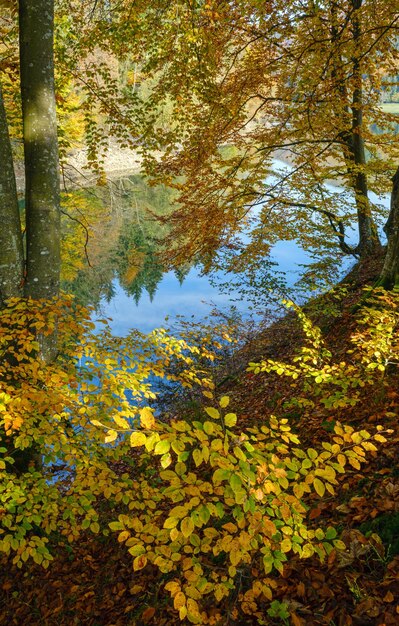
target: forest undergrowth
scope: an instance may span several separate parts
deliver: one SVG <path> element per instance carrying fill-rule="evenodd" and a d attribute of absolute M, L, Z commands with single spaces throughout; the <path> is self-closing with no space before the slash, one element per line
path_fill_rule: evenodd
<path fill-rule="evenodd" d="M 213 607 L 210 597 L 207 608 L 207 623 L 222 626 L 251 626 L 257 624 L 308 626 L 393 626 L 399 622 L 399 411 L 398 328 L 393 331 L 392 363 L 374 375 L 373 384 L 350 387 L 357 401 L 339 403 L 328 393 L 314 394 L 313 389 L 330 370 L 303 371 L 303 378 L 310 377 L 311 383 L 303 387 L 302 402 L 297 402 L 298 386 L 292 363 L 304 343 L 304 327 L 292 313 L 263 331 L 250 346 L 241 350 L 239 362 L 255 364 L 223 379 L 214 395 L 230 398 L 229 410 L 237 412 L 236 430 L 261 428 L 272 414 L 287 419 L 291 430 L 298 435 L 302 447 L 317 449 L 321 442 L 335 442 L 337 424 L 348 425 L 358 432 L 374 432 L 379 424 L 388 433 L 360 466 L 356 459 L 346 464 L 344 473 L 338 473 L 335 489 L 325 489 L 323 483 L 302 497 L 307 508 L 308 528 L 335 528 L 341 548 L 330 550 L 323 564 L 316 553 L 306 559 L 292 553 L 268 580 L 273 598 L 262 597 L 262 590 L 244 580 L 231 595 L 223 598 Z M 0 557 L 0 625 L 59 626 L 83 625 L 92 626 L 171 626 L 178 623 L 177 607 L 164 592 L 165 574 L 152 564 L 132 570 L 132 558 L 115 535 L 95 535 L 83 532 L 77 543 L 63 542 L 47 570 L 29 560 L 21 569 L 11 564 L 11 557 Z M 350 273 L 336 291 L 311 301 L 305 308 L 306 316 L 320 329 L 324 344 L 319 348 L 334 354 L 334 364 L 350 359 L 351 337 L 359 333 L 356 318 L 365 290 L 378 276 L 381 260 L 375 259 Z M 265 575 L 253 565 L 244 573 L 254 581 Z M 368 337 L 359 335 L 357 344 L 363 349 Z M 220 561 L 219 568 L 232 566 Z"/>

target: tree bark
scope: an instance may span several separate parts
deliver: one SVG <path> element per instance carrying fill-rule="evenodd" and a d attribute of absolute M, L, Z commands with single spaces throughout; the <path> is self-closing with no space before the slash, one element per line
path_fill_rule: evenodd
<path fill-rule="evenodd" d="M 0 234 L 0 307 L 8 297 L 17 297 L 22 295 L 24 260 L 22 235 L 17 193 L 11 145 L 3 99 L 1 82 L 0 84 L 0 217 L 1 221 Z"/>
<path fill-rule="evenodd" d="M 359 241 L 357 248 L 360 257 L 365 257 L 378 251 L 381 247 L 376 226 L 372 220 L 367 181 L 365 148 L 363 132 L 363 80 L 361 63 L 359 57 L 360 52 L 361 28 L 358 12 L 362 5 L 363 0 L 352 0 L 352 19 L 354 50 L 354 55 L 352 59 L 352 68 L 354 85 L 351 104 L 352 116 L 352 125 L 351 138 L 348 146 L 350 155 L 349 160 L 349 172 L 354 190 L 358 221 Z"/>
<path fill-rule="evenodd" d="M 363 116 L 363 82 L 361 62 L 358 55 L 360 54 L 361 26 L 358 11 L 362 5 L 363 0 L 351 0 L 351 19 L 354 48 L 351 65 L 353 84 L 351 88 L 351 94 L 348 93 L 349 83 L 344 67 L 344 62 L 340 51 L 336 55 L 336 62 L 333 68 L 332 77 L 341 100 L 340 105 L 344 104 L 343 109 L 344 125 L 348 119 L 347 128 L 339 134 L 343 145 L 343 155 L 349 183 L 354 193 L 357 215 L 358 243 L 354 248 L 348 247 L 351 253 L 361 257 L 365 257 L 378 251 L 381 247 L 376 226 L 372 218 L 370 203 L 368 195 L 368 185 L 366 169 L 366 155 L 363 129 L 364 125 Z M 331 34 L 333 45 L 338 47 L 340 43 L 340 24 L 337 15 L 337 3 L 331 3 Z M 338 112 L 338 116 L 343 114 Z"/>
<path fill-rule="evenodd" d="M 384 228 L 388 239 L 387 250 L 382 271 L 379 279 L 378 284 L 386 289 L 391 290 L 399 287 L 399 166 L 393 178 L 393 185 L 391 197 L 390 212 L 387 223 Z"/>
<path fill-rule="evenodd" d="M 58 295 L 60 271 L 60 197 L 59 162 L 54 77 L 53 43 L 54 29 L 54 0 L 19 0 L 20 47 L 20 64 L 26 186 L 25 191 L 27 242 L 26 279 L 24 293 L 27 297 L 48 299 Z"/>

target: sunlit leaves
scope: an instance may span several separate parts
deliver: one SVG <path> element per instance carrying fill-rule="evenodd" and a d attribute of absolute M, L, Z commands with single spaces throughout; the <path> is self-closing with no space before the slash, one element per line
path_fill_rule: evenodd
<path fill-rule="evenodd" d="M 273 592 L 267 581 L 268 574 L 284 573 L 285 562 L 293 555 L 324 558 L 333 551 L 346 548 L 335 529 L 314 527 L 321 510 L 308 509 L 307 497 L 314 501 L 334 493 L 338 475 L 353 467 L 357 472 L 388 434 L 378 427 L 375 434 L 333 421 L 329 440 L 317 442 L 312 448 L 303 447 L 287 419 L 266 414 L 260 425 L 246 428 L 238 413 L 228 413 L 228 396 L 197 411 L 195 418 L 155 419 L 153 410 L 148 407 L 151 390 L 146 379 L 155 369 L 158 376 L 162 370 L 162 354 L 167 359 L 172 348 L 179 353 L 183 345 L 159 332 L 144 344 L 149 354 L 151 346 L 159 359 L 154 366 L 139 353 L 135 362 L 129 356 L 138 335 L 119 340 L 106 331 L 94 337 L 83 313 L 80 323 L 69 299 L 66 303 L 50 306 L 50 323 L 56 307 L 61 342 L 66 360 L 49 368 L 31 356 L 31 336 L 25 332 L 27 318 L 40 324 L 46 319 L 42 311 L 16 302 L 16 310 L 3 310 L 0 337 L 4 349 L 16 350 L 9 336 L 15 337 L 21 358 L 14 369 L 21 386 L 9 378 L 6 365 L 1 366 L 0 419 L 9 428 L 23 415 L 19 428 L 12 430 L 14 446 L 21 451 L 35 443 L 40 444 L 47 465 L 62 460 L 68 477 L 62 484 L 68 495 L 58 489 L 56 471 L 53 482 L 41 471 L 16 474 L 7 448 L 0 449 L 4 457 L 0 470 L 5 477 L 0 486 L 0 499 L 5 511 L 1 519 L 0 549 L 21 565 L 30 558 L 46 567 L 51 559 L 48 538 L 56 530 L 64 540 L 77 541 L 81 533 L 115 532 L 117 541 L 131 554 L 133 571 L 141 571 L 148 564 L 159 569 L 180 618 L 199 624 L 204 603 L 216 604 L 237 595 L 243 569 L 255 568 L 264 578 L 254 582 L 240 597 L 243 610 L 251 604 L 253 612 L 262 593 L 270 600 Z M 333 366 L 333 357 L 324 352 L 320 335 L 307 325 L 307 337 L 314 344 L 294 361 L 283 366 L 299 388 L 309 370 L 315 396 L 307 395 L 316 405 L 326 381 L 314 386 L 314 370 L 324 367 L 323 359 Z M 352 353 L 349 373 L 354 381 L 367 367 L 368 358 L 377 358 L 371 348 L 373 331 L 366 326 L 364 350 Z M 270 361 L 266 364 L 271 373 L 284 365 Z M 130 402 L 126 400 L 125 389 L 133 390 Z M 383 348 L 379 333 L 380 355 L 392 347 Z M 293 379 L 292 372 L 302 368 L 300 377 Z M 76 350 L 84 362 L 77 368 Z M 345 364 L 337 374 L 347 375 Z"/>
<path fill-rule="evenodd" d="M 153 414 L 153 413 L 149 407 L 144 407 L 144 408 L 140 410 L 140 422 L 142 427 L 146 429 L 151 430 L 155 425 L 155 418 Z"/>
<path fill-rule="evenodd" d="M 132 447 L 136 447 L 141 446 L 145 444 L 147 439 L 146 435 L 143 432 L 139 431 L 134 431 L 130 436 L 130 444 Z"/>
<path fill-rule="evenodd" d="M 211 353 L 209 346 L 205 348 L 190 345 L 185 339 L 171 337 L 161 330 L 147 336 L 135 331 L 125 338 L 113 337 L 107 325 L 107 320 L 102 320 L 95 333 L 91 313 L 75 303 L 70 296 L 47 302 L 12 299 L 0 311 L 0 350 L 3 356 L 0 366 L 0 424 L 10 438 L 1 450 L 0 470 L 3 474 L 0 491 L 0 501 L 7 511 L 1 518 L 0 549 L 6 553 L 15 552 L 15 563 L 20 567 L 29 557 L 46 568 L 51 558 L 47 545 L 47 536 L 57 530 L 62 540 L 76 541 L 82 532 L 100 533 L 102 529 L 96 500 L 111 501 L 117 506 L 136 507 L 136 492 L 127 473 L 116 474 L 113 465 L 125 456 L 128 447 L 143 448 L 143 455 L 156 450 L 162 469 L 172 464 L 173 456 L 183 454 L 185 443 L 176 439 L 172 441 L 160 437 L 153 411 L 147 403 L 156 397 L 148 380 L 152 374 L 188 385 L 212 386 L 205 372 L 198 370 L 192 355 L 207 358 Z M 58 326 L 59 356 L 54 363 L 49 364 L 37 358 L 37 332 L 48 336 Z M 110 528 L 119 532 L 119 541 L 130 541 L 131 531 L 126 526 L 126 519 L 111 523 Z M 44 464 L 40 470 L 33 472 L 32 447 L 43 456 Z M 183 365 L 181 375 L 168 369 L 171 357 Z M 186 471 L 184 462 L 175 468 L 182 474 Z M 189 427 L 181 421 L 176 429 Z M 204 450 L 204 458 L 209 459 L 209 450 Z M 149 510 L 157 506 L 149 500 Z M 24 541 L 29 541 L 29 549 L 24 547 Z M 64 481 L 61 494 L 59 481 Z M 16 466 L 15 457 L 22 457 Z"/>
<path fill-rule="evenodd" d="M 212 418 L 216 420 L 220 418 L 220 414 L 218 410 L 216 408 L 212 407 L 206 407 L 205 410 L 208 415 Z"/>

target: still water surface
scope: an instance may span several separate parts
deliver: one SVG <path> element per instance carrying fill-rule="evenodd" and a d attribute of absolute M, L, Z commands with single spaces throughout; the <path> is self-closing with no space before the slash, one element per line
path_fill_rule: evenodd
<path fill-rule="evenodd" d="M 111 326 L 115 334 L 124 336 L 133 327 L 145 333 L 165 324 L 165 317 L 173 318 L 178 315 L 198 320 L 207 315 L 213 306 L 220 310 L 227 310 L 233 302 L 239 314 L 249 317 L 253 304 L 233 290 L 229 293 L 222 293 L 216 283 L 226 281 L 226 276 L 216 274 L 213 281 L 201 274 L 200 268 L 193 267 L 183 276 L 171 271 L 165 272 L 155 257 L 158 247 L 157 241 L 162 240 L 166 228 L 148 216 L 146 209 L 161 215 L 167 213 L 173 203 L 173 193 L 165 189 L 148 187 L 140 176 L 131 176 L 115 181 L 107 188 L 78 192 L 79 202 L 90 206 L 88 222 L 92 229 L 87 252 L 92 268 L 83 261 L 79 270 L 65 281 L 64 287 L 77 295 L 83 303 L 94 305 L 102 314 L 112 319 Z M 276 264 L 275 269 L 283 273 L 287 286 L 291 287 L 297 279 L 302 265 L 310 260 L 308 256 L 294 241 L 282 241 L 273 247 L 271 257 Z M 258 310 L 262 312 L 262 303 L 267 301 L 268 295 L 259 293 Z M 352 264 L 354 260 L 346 259 L 343 272 Z M 275 167 L 287 167 L 277 161 Z M 382 203 L 389 204 L 386 197 Z M 241 237 L 247 239 L 245 233 Z"/>

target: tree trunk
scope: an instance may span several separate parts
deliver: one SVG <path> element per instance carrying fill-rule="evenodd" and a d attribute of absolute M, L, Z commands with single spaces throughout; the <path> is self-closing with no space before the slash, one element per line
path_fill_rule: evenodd
<path fill-rule="evenodd" d="M 351 106 L 352 114 L 352 125 L 351 138 L 349 144 L 350 160 L 350 175 L 355 195 L 358 221 L 359 241 L 357 248 L 360 257 L 365 257 L 378 251 L 381 247 L 376 226 L 372 220 L 367 181 L 365 148 L 363 132 L 363 82 L 361 62 L 359 56 L 360 52 L 361 28 L 358 12 L 362 5 L 363 0 L 352 0 L 352 25 L 353 31 L 354 53 L 352 60 L 352 68 L 354 85 L 353 89 Z"/>
<path fill-rule="evenodd" d="M 387 250 L 382 271 L 378 283 L 386 289 L 391 290 L 399 287 L 399 166 L 393 178 L 393 185 L 391 197 L 390 212 L 387 222 L 384 228 L 388 239 Z"/>
<path fill-rule="evenodd" d="M 342 142 L 343 156 L 347 172 L 349 183 L 354 193 L 357 216 L 357 222 L 359 238 L 357 246 L 352 249 L 351 253 L 364 257 L 374 253 L 380 249 L 381 245 L 379 240 L 376 226 L 372 218 L 368 190 L 365 146 L 363 130 L 363 84 L 362 69 L 360 59 L 357 55 L 361 53 L 361 23 L 357 11 L 361 8 L 363 0 L 351 0 L 351 13 L 352 33 L 354 48 L 351 65 L 353 83 L 351 87 L 345 70 L 345 64 L 340 51 L 336 55 L 336 61 L 332 71 L 332 77 L 341 100 L 340 105 L 345 103 L 343 108 L 344 124 L 348 127 L 339 134 Z M 331 34 L 332 42 L 339 51 L 340 37 L 340 22 L 337 16 L 338 5 L 332 2 L 331 9 Z M 351 95 L 347 92 L 351 88 Z M 346 120 L 351 120 L 350 125 Z"/>
<path fill-rule="evenodd" d="M 25 172 L 26 246 L 26 276 L 24 288 L 25 297 L 49 299 L 59 294 L 60 260 L 60 198 L 59 161 L 56 114 L 53 49 L 54 25 L 54 0 L 19 0 L 19 10 L 20 66 Z M 50 334 L 37 336 L 40 348 L 38 357 L 49 363 L 54 359 L 57 353 L 57 332 Z M 41 466 L 41 456 L 37 445 L 15 452 L 18 461 L 17 470 L 23 472 L 32 465 Z"/>
<path fill-rule="evenodd" d="M 11 146 L 2 93 L 2 87 L 0 82 L 0 217 L 1 221 L 0 236 L 0 307 L 7 298 L 22 295 L 24 261 L 22 236 L 17 193 Z"/>
<path fill-rule="evenodd" d="M 20 62 L 26 187 L 25 192 L 27 235 L 27 264 L 25 288 L 25 296 L 48 299 L 58 295 L 60 270 L 60 197 L 59 164 L 54 77 L 53 43 L 54 23 L 54 0 L 20 0 L 19 5 L 20 35 Z"/>

